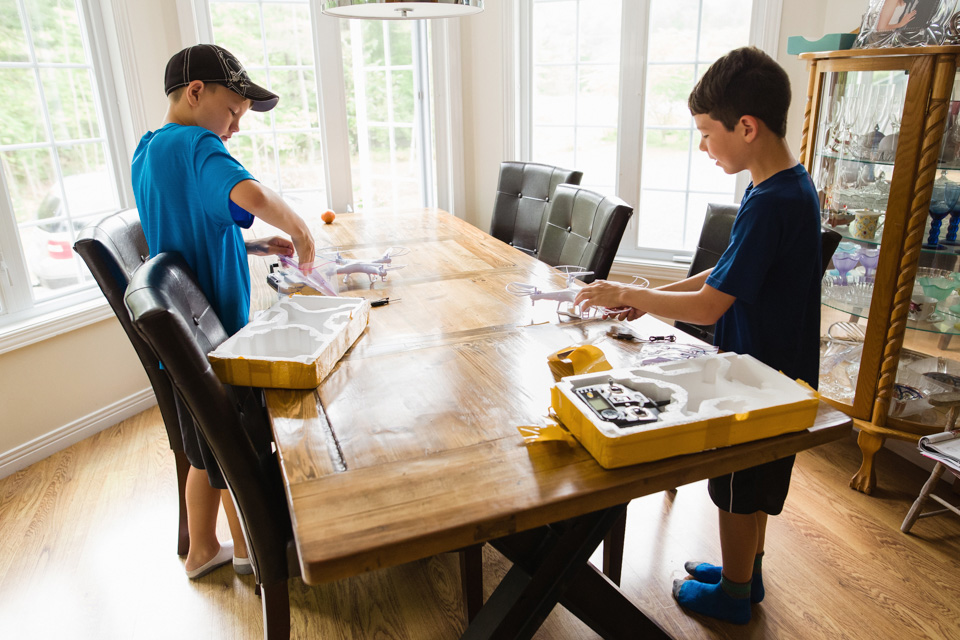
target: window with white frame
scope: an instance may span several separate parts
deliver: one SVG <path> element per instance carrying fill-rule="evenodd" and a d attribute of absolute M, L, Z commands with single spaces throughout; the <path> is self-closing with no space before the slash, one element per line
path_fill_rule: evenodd
<path fill-rule="evenodd" d="M 0 2 L 0 121 L 0 304 L 0 325 L 5 325 L 99 296 L 99 291 L 82 261 L 71 249 L 80 228 L 126 204 L 126 191 L 120 188 L 122 171 L 117 142 L 123 137 L 114 118 L 107 117 L 104 110 L 110 103 L 103 94 L 110 77 L 94 64 L 93 17 L 88 4 L 79 0 L 11 0 Z"/>
<path fill-rule="evenodd" d="M 324 157 L 350 158 L 349 177 L 353 192 L 345 199 L 352 208 L 428 206 L 434 204 L 433 165 L 423 160 L 430 129 L 425 48 L 426 28 L 420 21 L 341 20 L 321 15 L 317 0 L 200 0 L 200 9 L 208 15 L 211 41 L 235 53 L 255 80 L 281 96 L 277 108 L 264 114 L 248 113 L 230 144 L 230 151 L 263 183 L 277 190 L 302 215 L 334 205 L 329 192 L 338 185 L 327 184 L 331 167 L 324 167 Z M 346 114 L 324 113 L 319 100 L 324 91 L 344 94 Z M 321 42 L 316 31 L 318 20 L 338 22 L 339 43 Z M 324 75 L 314 60 L 335 50 L 342 61 L 334 74 Z M 200 39 L 208 39 L 201 26 Z"/>
<path fill-rule="evenodd" d="M 422 151 L 429 148 L 429 113 L 420 113 L 429 102 L 421 98 L 424 92 L 426 22 L 422 21 L 341 20 L 343 59 L 350 141 L 350 151 L 355 203 L 358 208 L 391 206 L 394 202 L 404 206 L 430 205 L 432 168 L 422 160 L 430 156 Z"/>
<path fill-rule="evenodd" d="M 533 27 L 530 114 L 531 160 L 583 171 L 582 185 L 601 192 L 614 193 L 616 187 L 619 90 L 621 0 L 534 0 L 532 22 Z"/>
<path fill-rule="evenodd" d="M 736 177 L 727 175 L 699 150 L 700 137 L 687 108 L 687 95 L 712 62 L 731 49 L 752 43 L 767 25 L 751 25 L 751 16 L 769 15 L 769 6 L 778 0 L 520 0 L 520 77 L 527 79 L 519 114 L 521 155 L 528 159 L 583 171 L 583 185 L 604 193 L 616 194 L 634 206 L 636 212 L 621 245 L 620 255 L 681 262 L 689 260 L 699 235 L 708 202 L 736 202 L 742 193 Z"/>

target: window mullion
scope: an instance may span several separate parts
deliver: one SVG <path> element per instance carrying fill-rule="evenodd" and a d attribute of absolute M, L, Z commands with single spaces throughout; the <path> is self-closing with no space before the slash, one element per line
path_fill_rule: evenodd
<path fill-rule="evenodd" d="M 429 73 L 427 68 L 428 54 L 428 33 L 426 21 L 417 21 L 413 33 L 414 40 L 413 49 L 413 71 L 415 100 L 415 120 L 417 124 L 414 129 L 416 136 L 421 174 L 420 186 L 423 206 L 431 207 L 435 205 L 435 197 L 432 144 Z"/>
<path fill-rule="evenodd" d="M 2 310 L 0 316 L 28 309 L 34 304 L 29 284 L 30 280 L 22 250 L 4 173 L 0 171 L 0 302 L 2 302 Z"/>
<path fill-rule="evenodd" d="M 322 15 L 316 0 L 309 2 L 314 38 L 315 80 L 317 84 L 321 140 L 328 205 L 338 212 L 352 210 L 354 205 L 346 103 L 340 23 L 339 19 Z"/>

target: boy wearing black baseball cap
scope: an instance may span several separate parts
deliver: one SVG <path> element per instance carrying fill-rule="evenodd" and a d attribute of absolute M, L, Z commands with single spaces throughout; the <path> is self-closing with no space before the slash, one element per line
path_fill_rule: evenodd
<path fill-rule="evenodd" d="M 143 135 L 132 161 L 132 181 L 136 202 L 151 256 L 168 251 L 178 251 L 188 262 L 227 332 L 232 335 L 247 323 L 250 309 L 250 275 L 246 255 L 298 255 L 301 268 L 308 268 L 314 257 L 314 242 L 307 224 L 273 191 L 261 185 L 228 151 L 224 144 L 239 128 L 239 121 L 248 110 L 268 111 L 278 104 L 278 95 L 253 83 L 238 59 L 222 47 L 201 43 L 178 52 L 168 62 L 165 74 L 165 89 L 169 102 L 163 127 Z M 217 464 L 189 417 L 180 421 L 185 450 L 190 464 L 185 493 L 190 544 L 185 564 L 188 577 L 195 579 L 232 560 L 239 574 L 252 572 L 234 507 Z M 278 236 L 245 242 L 240 228 L 250 228 L 255 216 L 289 234 L 290 239 Z M 236 545 L 218 542 L 215 529 L 221 496 Z"/>

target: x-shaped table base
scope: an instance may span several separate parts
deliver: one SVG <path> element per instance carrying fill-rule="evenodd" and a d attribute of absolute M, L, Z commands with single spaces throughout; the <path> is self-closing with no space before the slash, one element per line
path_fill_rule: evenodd
<path fill-rule="evenodd" d="M 662 628 L 643 614 L 623 593 L 620 589 L 588 561 L 593 552 L 625 511 L 626 504 L 495 540 L 489 543 L 512 562 L 513 566 L 463 634 L 462 640 L 510 639 L 518 640 L 531 638 L 555 606 L 559 602 L 605 639 L 670 638 Z"/>

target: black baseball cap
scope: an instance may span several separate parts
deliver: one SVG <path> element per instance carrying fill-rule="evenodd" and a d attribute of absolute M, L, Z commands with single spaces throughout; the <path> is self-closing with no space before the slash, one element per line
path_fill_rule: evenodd
<path fill-rule="evenodd" d="M 223 85 L 252 102 L 251 110 L 263 113 L 274 108 L 280 99 L 278 95 L 252 82 L 243 66 L 235 56 L 222 47 L 211 44 L 198 44 L 181 50 L 168 61 L 165 72 L 165 92 L 168 96 L 173 91 L 195 80 Z"/>

